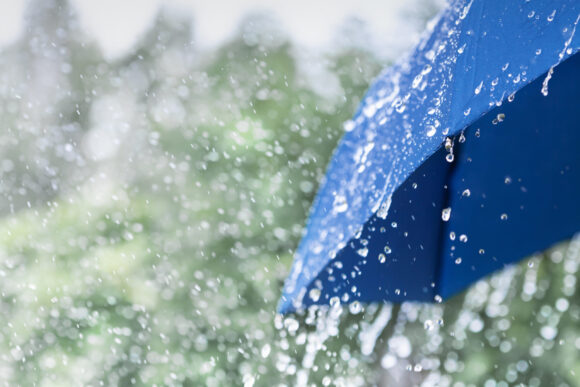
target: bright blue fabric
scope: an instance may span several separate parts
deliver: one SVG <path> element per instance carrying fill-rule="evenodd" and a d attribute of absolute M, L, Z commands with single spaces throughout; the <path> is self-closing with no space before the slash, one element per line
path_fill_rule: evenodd
<path fill-rule="evenodd" d="M 538 1 L 455 1 L 444 11 L 431 32 L 409 57 L 379 76 L 364 99 L 334 155 L 318 193 L 280 303 L 280 312 L 287 313 L 312 304 L 327 304 L 334 296 L 343 301 L 427 301 L 450 297 L 483 276 L 568 237 L 580 229 L 580 61 L 579 0 Z M 449 221 L 442 221 L 442 210 L 451 208 Z M 453 150 L 442 147 L 448 137 Z M 445 159 L 452 151 L 453 162 Z"/>

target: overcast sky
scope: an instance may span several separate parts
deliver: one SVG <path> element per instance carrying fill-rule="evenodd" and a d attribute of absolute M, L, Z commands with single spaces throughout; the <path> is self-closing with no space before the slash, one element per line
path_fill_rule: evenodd
<path fill-rule="evenodd" d="M 192 15 L 195 21 L 195 42 L 201 46 L 211 47 L 222 42 L 232 36 L 244 16 L 251 12 L 260 11 L 271 12 L 282 24 L 284 29 L 297 44 L 313 47 L 323 46 L 331 41 L 336 33 L 337 27 L 350 17 L 356 17 L 366 23 L 372 40 L 371 45 L 376 48 L 403 49 L 417 39 L 415 30 L 404 16 L 418 2 L 406 0 L 360 0 L 354 1 L 336 0 L 137 0 L 71 0 L 80 17 L 83 28 L 99 42 L 106 56 L 113 58 L 124 54 L 146 30 L 160 6 L 164 5 Z M 27 0 L 7 0 L 0 2 L 0 46 L 8 44 L 19 37 L 22 26 L 22 16 Z"/>

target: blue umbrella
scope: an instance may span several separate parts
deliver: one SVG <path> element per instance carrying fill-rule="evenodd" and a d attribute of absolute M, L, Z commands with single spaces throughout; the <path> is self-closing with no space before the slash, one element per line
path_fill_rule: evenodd
<path fill-rule="evenodd" d="M 539 1 L 471 1 L 453 1 L 411 55 L 381 74 L 369 90 L 353 119 L 345 124 L 345 134 L 335 152 L 317 196 L 280 303 L 280 312 L 287 313 L 311 305 L 358 301 L 440 301 L 454 295 L 487 274 L 570 237 L 580 229 L 580 35 L 576 30 L 580 19 L 580 0 Z"/>

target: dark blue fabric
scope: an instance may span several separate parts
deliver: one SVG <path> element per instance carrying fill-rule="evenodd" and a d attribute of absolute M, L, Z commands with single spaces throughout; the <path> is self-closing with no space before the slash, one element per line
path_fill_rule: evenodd
<path fill-rule="evenodd" d="M 440 17 L 433 29 L 410 56 L 382 74 L 371 87 L 336 150 L 318 194 L 282 296 L 280 312 L 288 312 L 313 304 L 327 304 L 334 296 L 343 301 L 431 301 L 452 296 L 486 274 L 569 237 L 580 228 L 580 53 L 580 32 L 575 33 L 580 16 L 579 0 L 540 2 L 472 0 L 454 2 Z M 442 221 L 442 210 L 450 207 L 449 221 Z"/>

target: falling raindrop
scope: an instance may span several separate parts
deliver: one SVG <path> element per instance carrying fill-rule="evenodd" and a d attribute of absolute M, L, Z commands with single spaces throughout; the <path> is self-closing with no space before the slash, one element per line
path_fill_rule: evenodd
<path fill-rule="evenodd" d="M 364 247 L 362 248 L 361 248 L 356 251 L 358 255 L 363 256 L 361 257 L 366 257 L 368 254 L 368 248 Z"/>
<path fill-rule="evenodd" d="M 340 306 L 340 298 L 337 296 L 335 296 L 330 298 L 329 303 L 330 306 L 335 308 Z"/>
<path fill-rule="evenodd" d="M 362 310 L 362 306 L 360 302 L 358 301 L 353 301 L 349 306 L 349 310 L 351 314 L 357 314 L 361 312 Z"/>
<path fill-rule="evenodd" d="M 385 254 L 381 253 L 378 255 L 378 259 L 380 263 L 384 263 L 386 262 L 386 258 Z"/>
<path fill-rule="evenodd" d="M 450 219 L 451 211 L 451 207 L 449 207 L 442 210 L 442 214 L 441 216 L 442 220 L 446 222 Z"/>
<path fill-rule="evenodd" d="M 321 291 L 321 290 L 317 288 L 313 288 L 309 291 L 309 295 L 310 299 L 314 302 L 316 302 L 320 299 Z"/>

